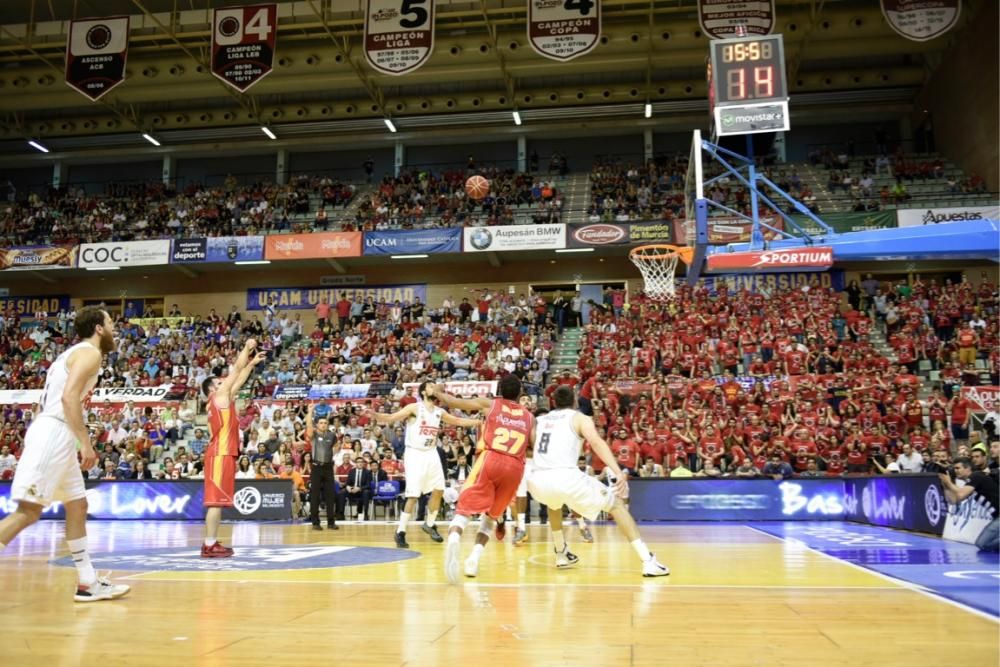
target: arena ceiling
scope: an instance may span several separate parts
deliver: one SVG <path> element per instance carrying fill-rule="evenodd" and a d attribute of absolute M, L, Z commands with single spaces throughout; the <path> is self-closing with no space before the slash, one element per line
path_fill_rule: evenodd
<path fill-rule="evenodd" d="M 144 147 L 138 132 L 153 132 L 167 144 L 190 147 L 266 145 L 259 125 L 270 125 L 286 145 L 314 149 L 319 141 L 361 145 L 372 138 L 391 140 L 381 119 L 392 116 L 402 135 L 425 140 L 472 137 L 481 132 L 515 131 L 510 112 L 517 107 L 526 122 L 517 132 L 578 133 L 583 126 L 613 131 L 647 126 L 667 130 L 691 128 L 707 115 L 705 69 L 708 41 L 699 31 L 695 0 L 604 0 L 602 43 L 591 53 L 568 62 L 551 61 L 534 53 L 525 40 L 525 1 L 436 2 L 436 51 L 424 67 L 400 78 L 378 74 L 366 65 L 361 49 L 364 4 L 359 0 L 280 0 L 276 70 L 243 95 L 235 92 L 210 74 L 207 64 L 211 8 L 254 3 L 211 0 L 14 0 L 0 3 L 0 153 L 30 154 L 24 140 L 31 136 L 66 154 Z M 921 43 L 902 39 L 884 22 L 877 0 L 777 0 L 777 32 L 784 33 L 793 112 L 801 122 L 836 122 L 896 118 L 912 109 L 912 100 L 951 43 L 985 0 L 968 0 L 960 25 L 944 37 Z M 63 69 L 68 19 L 132 14 L 127 80 L 96 104 L 64 85 Z M 647 101 L 653 104 L 653 118 L 645 122 L 641 111 Z"/>

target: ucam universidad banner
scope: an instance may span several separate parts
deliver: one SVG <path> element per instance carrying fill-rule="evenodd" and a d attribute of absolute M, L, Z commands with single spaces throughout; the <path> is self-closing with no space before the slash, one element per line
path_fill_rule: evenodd
<path fill-rule="evenodd" d="M 778 290 L 800 289 L 806 287 L 830 288 L 836 291 L 842 291 L 846 288 L 845 272 L 841 269 L 832 269 L 825 272 L 800 272 L 766 273 L 709 275 L 700 277 L 696 286 L 705 288 L 716 294 L 721 285 L 725 285 L 730 293 L 735 293 L 745 289 L 751 292 L 771 292 Z"/>
<path fill-rule="evenodd" d="M 78 260 L 78 268 L 102 268 L 155 265 L 161 265 L 170 263 L 171 243 L 170 239 L 121 242 L 87 243 L 80 245 Z"/>
<path fill-rule="evenodd" d="M 391 285 L 347 287 L 253 288 L 247 290 L 247 311 L 265 310 L 270 303 L 277 310 L 312 310 L 324 296 L 331 306 L 341 299 L 341 295 L 345 295 L 348 300 L 352 301 L 357 297 L 364 299 L 371 297 L 377 302 L 386 302 L 391 304 L 396 301 L 413 303 L 418 298 L 426 305 L 426 284 L 412 284 L 408 285 Z"/>
<path fill-rule="evenodd" d="M 38 312 L 45 312 L 52 315 L 62 311 L 70 311 L 70 297 L 66 295 L 51 295 L 47 296 L 22 296 L 0 297 L 0 312 L 12 309 L 19 315 L 30 317 Z"/>
<path fill-rule="evenodd" d="M 464 237 L 463 252 L 511 251 L 561 249 L 566 247 L 566 224 L 534 224 L 463 228 Z"/>
<path fill-rule="evenodd" d="M 387 255 L 424 254 L 457 253 L 461 252 L 462 236 L 462 228 L 446 228 L 438 229 L 364 232 L 363 255 Z"/>
<path fill-rule="evenodd" d="M 222 263 L 250 261 L 259 261 L 264 259 L 264 236 L 234 236 L 232 237 L 218 237 L 179 239 L 173 241 L 171 257 L 171 263 Z"/>

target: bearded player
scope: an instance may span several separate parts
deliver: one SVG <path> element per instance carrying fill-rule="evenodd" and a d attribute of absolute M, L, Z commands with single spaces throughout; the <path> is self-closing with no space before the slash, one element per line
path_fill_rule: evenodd
<path fill-rule="evenodd" d="M 436 396 L 446 407 L 486 414 L 480 434 L 480 453 L 458 499 L 455 516 L 450 525 L 445 563 L 445 575 L 451 583 L 457 583 L 458 579 L 461 536 L 472 515 L 481 514 L 481 520 L 472 554 L 465 560 L 464 571 L 467 577 L 477 577 L 480 559 L 496 522 L 513 499 L 524 473 L 524 463 L 527 447 L 532 441 L 536 421 L 529 410 L 517 402 L 522 390 L 521 382 L 514 374 L 502 377 L 498 384 L 500 398 L 463 399 L 451 396 L 435 386 L 430 389 L 431 395 Z"/>
<path fill-rule="evenodd" d="M 235 404 L 237 394 L 256 366 L 267 358 L 265 353 L 252 354 L 257 344 L 255 339 L 248 339 L 236 361 L 224 378 L 214 376 L 204 379 L 201 389 L 207 398 L 207 413 L 211 439 L 205 453 L 204 476 L 204 504 L 206 508 L 205 535 L 201 551 L 202 558 L 225 558 L 233 555 L 233 549 L 221 545 L 218 540 L 218 532 L 223 508 L 233 506 L 236 462 L 240 454 L 240 438 L 238 414 Z"/>

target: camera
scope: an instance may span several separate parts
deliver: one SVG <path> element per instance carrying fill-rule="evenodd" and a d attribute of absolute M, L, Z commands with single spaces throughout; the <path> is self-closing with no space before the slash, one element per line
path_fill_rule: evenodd
<path fill-rule="evenodd" d="M 926 472 L 937 474 L 948 474 L 951 480 L 955 482 L 956 476 L 953 466 L 945 466 L 933 461 L 926 464 L 925 471 Z"/>

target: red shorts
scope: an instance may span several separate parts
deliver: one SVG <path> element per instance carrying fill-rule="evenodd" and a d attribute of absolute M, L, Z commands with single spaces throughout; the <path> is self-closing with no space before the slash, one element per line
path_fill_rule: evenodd
<path fill-rule="evenodd" d="M 227 455 L 207 455 L 205 459 L 204 472 L 205 489 L 204 494 L 204 507 L 232 507 L 235 483 L 236 457 Z"/>
<path fill-rule="evenodd" d="M 505 510 L 515 495 L 524 471 L 524 464 L 523 460 L 495 452 L 487 451 L 478 457 L 458 499 L 456 513 L 462 515 L 485 514 L 494 519 L 498 518 Z"/>

